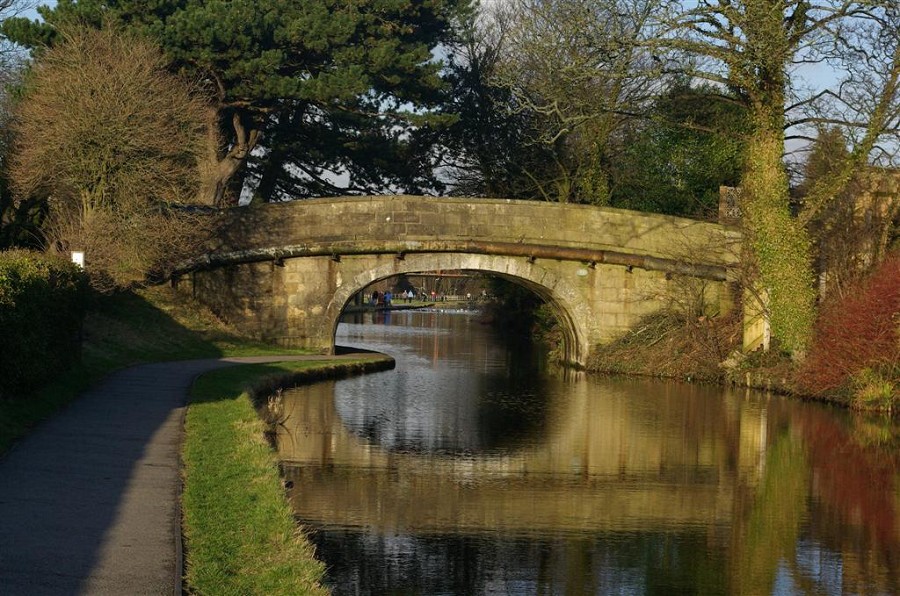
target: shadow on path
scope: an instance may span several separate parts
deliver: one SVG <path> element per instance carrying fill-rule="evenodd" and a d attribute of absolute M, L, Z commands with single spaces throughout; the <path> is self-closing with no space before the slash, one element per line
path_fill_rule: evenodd
<path fill-rule="evenodd" d="M 200 360 L 142 365 L 116 372 L 31 433 L 0 460 L 0 595 L 72 594 L 171 594 L 180 583 L 180 569 L 176 569 L 176 541 L 180 536 L 180 522 L 177 518 L 179 463 L 183 410 L 188 389 L 194 378 L 203 372 L 239 363 L 324 358 L 320 356 L 281 356 Z"/>

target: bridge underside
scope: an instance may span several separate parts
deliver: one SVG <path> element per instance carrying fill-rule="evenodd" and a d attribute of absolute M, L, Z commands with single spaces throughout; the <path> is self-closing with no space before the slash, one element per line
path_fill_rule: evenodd
<path fill-rule="evenodd" d="M 628 266 L 568 260 L 474 253 L 422 253 L 410 254 L 356 254 L 339 256 L 313 256 L 234 264 L 191 274 L 194 292 L 217 313 L 248 335 L 289 346 L 304 347 L 323 353 L 332 353 L 339 316 L 354 294 L 375 281 L 401 274 L 453 269 L 490 273 L 522 285 L 539 295 L 554 311 L 564 333 L 564 361 L 576 365 L 586 365 L 592 346 L 613 340 L 632 328 L 642 317 L 666 306 L 673 300 L 702 299 L 712 312 L 730 307 L 726 282 Z"/>

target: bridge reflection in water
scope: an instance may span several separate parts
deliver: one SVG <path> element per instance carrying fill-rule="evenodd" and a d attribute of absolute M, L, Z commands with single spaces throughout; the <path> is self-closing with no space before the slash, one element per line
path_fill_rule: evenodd
<path fill-rule="evenodd" d="M 900 593 L 900 437 L 895 423 L 865 422 L 817 405 L 700 386 L 543 375 L 485 335 L 487 331 L 467 315 L 394 314 L 392 321 L 345 326 L 342 339 L 390 352 L 399 360 L 395 371 L 285 391 L 276 440 L 298 520 L 311 529 L 336 593 L 702 593 L 707 594 Z"/>
<path fill-rule="evenodd" d="M 756 483 L 762 461 L 766 414 L 762 408 L 738 418 L 736 408 L 714 403 L 702 396 L 668 409 L 665 401 L 637 410 L 625 407 L 630 394 L 612 388 L 599 400 L 592 385 L 574 383 L 568 396 L 551 407 L 543 443 L 499 454 L 426 454 L 387 451 L 348 431 L 335 409 L 333 385 L 325 383 L 285 400 L 286 427 L 278 427 L 278 449 L 290 478 L 301 488 L 294 505 L 299 517 L 318 526 L 376 527 L 394 532 L 470 532 L 503 530 L 517 532 L 616 531 L 729 523 L 737 483 Z M 696 427 L 690 435 L 657 432 L 661 425 L 670 428 Z M 712 404 L 718 412 L 703 411 L 697 420 L 698 405 L 705 411 Z"/>

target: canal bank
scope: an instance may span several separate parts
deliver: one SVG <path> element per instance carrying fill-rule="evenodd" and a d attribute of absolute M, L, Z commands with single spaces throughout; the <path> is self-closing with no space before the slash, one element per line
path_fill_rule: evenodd
<path fill-rule="evenodd" d="M 589 369 L 594 371 L 655 376 L 704 381 L 762 389 L 837 404 L 857 410 L 895 413 L 900 410 L 900 266 L 900 255 L 893 253 L 866 277 L 851 280 L 841 293 L 833 292 L 822 299 L 815 325 L 803 351 L 790 354 L 784 352 L 775 334 L 766 347 L 747 353 L 743 344 L 744 323 L 738 309 L 712 317 L 684 304 L 645 318 L 628 333 L 611 344 L 597 347 L 589 363 Z"/>
<path fill-rule="evenodd" d="M 429 302 L 423 302 L 415 301 L 408 303 L 400 299 L 389 305 L 380 304 L 376 305 L 367 304 L 361 305 L 348 305 L 343 309 L 342 314 L 370 313 L 377 313 L 427 309 L 446 309 L 451 308 L 456 309 L 477 310 L 483 303 L 479 304 L 477 301 L 469 300 L 445 300 Z"/>
<path fill-rule="evenodd" d="M 900 364 L 876 363 L 869 369 L 881 372 L 867 385 L 866 367 L 860 366 L 842 383 L 821 391 L 812 390 L 818 383 L 809 361 L 795 360 L 775 347 L 767 351 L 761 349 L 748 353 L 743 352 L 741 344 L 741 320 L 735 316 L 717 317 L 686 317 L 664 312 L 648 318 L 632 332 L 607 345 L 597 346 L 586 367 L 587 372 L 599 375 L 620 375 L 658 378 L 759 390 L 790 396 L 797 399 L 819 401 L 858 410 L 896 412 L 900 401 Z M 848 363 L 838 362 L 846 369 L 855 370 Z"/>
<path fill-rule="evenodd" d="M 184 460 L 183 527 L 186 554 L 185 586 L 190 594 L 326 594 L 320 584 L 324 570 L 304 532 L 298 529 L 286 499 L 276 457 L 265 437 L 271 426 L 263 420 L 273 416 L 271 396 L 285 388 L 312 382 L 386 370 L 394 366 L 394 359 L 373 353 L 352 353 L 334 359 L 249 365 L 212 372 L 198 379 L 192 389 L 185 423 Z"/>

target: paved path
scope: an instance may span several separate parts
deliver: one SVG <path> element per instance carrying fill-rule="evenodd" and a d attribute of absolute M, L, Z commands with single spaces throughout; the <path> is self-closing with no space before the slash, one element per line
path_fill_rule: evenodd
<path fill-rule="evenodd" d="M 176 545 L 181 536 L 178 516 L 179 458 L 183 411 L 187 391 L 194 377 L 204 372 L 238 363 L 317 359 L 321 356 L 235 358 L 150 364 L 118 371 L 33 431 L 0 460 L 0 595 L 69 595 L 73 594 L 164 595 L 180 592 L 180 571 L 176 557 Z"/>

